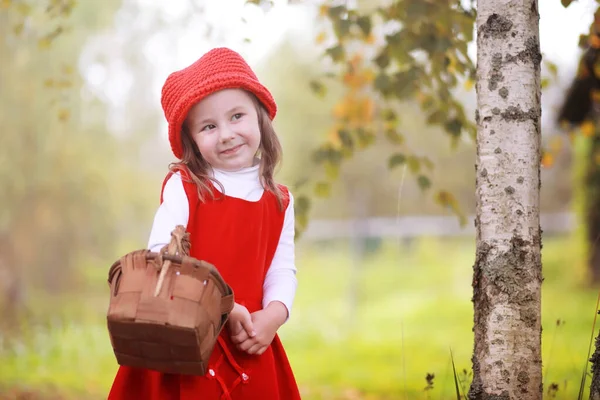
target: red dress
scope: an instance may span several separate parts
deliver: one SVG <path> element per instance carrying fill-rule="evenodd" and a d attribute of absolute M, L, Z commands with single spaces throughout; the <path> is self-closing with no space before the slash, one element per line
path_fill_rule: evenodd
<path fill-rule="evenodd" d="M 224 279 L 233 288 L 236 302 L 246 306 L 251 313 L 262 308 L 263 282 L 276 250 L 283 226 L 285 211 L 280 210 L 276 197 L 273 193 L 265 190 L 260 200 L 253 202 L 223 195 L 214 188 L 217 199 L 199 203 L 195 185 L 182 179 L 190 207 L 188 229 L 191 243 L 190 254 L 194 257 L 211 263 L 217 267 Z M 156 371 L 120 366 L 109 395 L 108 400 L 173 400 L 177 399 L 220 400 L 295 400 L 300 398 L 296 382 L 281 341 L 277 335 L 267 350 L 261 355 L 250 355 L 237 349 L 231 342 L 228 330 L 224 327 L 209 362 L 209 372 L 203 377 L 181 375 L 163 374 Z M 282 187 L 285 195 L 284 210 L 289 203 L 286 189 Z"/>

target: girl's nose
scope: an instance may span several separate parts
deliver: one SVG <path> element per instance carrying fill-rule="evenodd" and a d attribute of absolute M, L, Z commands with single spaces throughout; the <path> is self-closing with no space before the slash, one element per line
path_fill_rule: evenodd
<path fill-rule="evenodd" d="M 223 127 L 220 132 L 220 138 L 222 142 L 226 142 L 230 140 L 234 137 L 234 133 L 232 129 L 230 127 L 226 126 L 227 127 Z"/>

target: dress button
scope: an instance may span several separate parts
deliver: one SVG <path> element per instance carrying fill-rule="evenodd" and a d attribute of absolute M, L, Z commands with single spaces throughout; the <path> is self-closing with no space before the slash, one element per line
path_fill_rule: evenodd
<path fill-rule="evenodd" d="M 242 373 L 242 375 L 241 375 L 244 382 L 248 381 L 249 378 L 247 374 L 246 373 Z"/>
<path fill-rule="evenodd" d="M 213 369 L 209 369 L 209 371 L 208 371 L 210 375 L 214 377 L 215 375 L 215 371 Z"/>

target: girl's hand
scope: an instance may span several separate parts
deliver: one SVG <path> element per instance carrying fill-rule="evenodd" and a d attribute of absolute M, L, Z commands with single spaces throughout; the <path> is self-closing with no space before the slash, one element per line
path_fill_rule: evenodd
<path fill-rule="evenodd" d="M 265 309 L 252 313 L 251 316 L 253 325 L 256 331 L 256 335 L 238 343 L 238 349 L 245 351 L 249 354 L 254 354 L 259 355 L 265 352 L 271 343 L 277 331 L 285 321 L 288 315 L 287 309 L 283 303 L 275 301 L 270 303 Z"/>
<path fill-rule="evenodd" d="M 231 336 L 232 341 L 237 344 L 256 336 L 252 320 L 251 315 L 245 306 L 235 303 L 230 315 L 227 323 Z"/>

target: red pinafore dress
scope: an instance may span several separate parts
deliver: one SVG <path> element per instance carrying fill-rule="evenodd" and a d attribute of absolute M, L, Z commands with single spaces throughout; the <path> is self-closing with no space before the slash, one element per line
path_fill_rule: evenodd
<path fill-rule="evenodd" d="M 213 188 L 217 199 L 199 202 L 195 185 L 183 177 L 183 183 L 190 206 L 188 229 L 191 243 L 190 255 L 215 265 L 227 283 L 233 288 L 236 302 L 247 307 L 251 313 L 262 309 L 263 282 L 278 245 L 286 212 L 280 210 L 276 197 L 272 192 L 265 190 L 260 200 L 253 202 L 224 195 Z M 250 355 L 237 349 L 231 342 L 228 330 L 224 328 L 215 346 L 209 362 L 209 369 L 205 377 L 165 374 L 156 371 L 120 366 L 108 397 L 109 400 L 292 400 L 300 399 L 298 388 L 288 359 L 278 335 L 262 355 Z M 284 197 L 284 211 L 289 203 L 288 190 L 282 186 Z M 163 183 L 163 189 L 169 177 L 170 173 Z"/>

